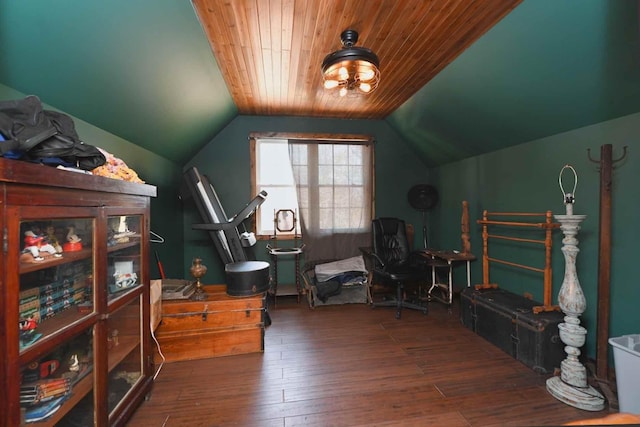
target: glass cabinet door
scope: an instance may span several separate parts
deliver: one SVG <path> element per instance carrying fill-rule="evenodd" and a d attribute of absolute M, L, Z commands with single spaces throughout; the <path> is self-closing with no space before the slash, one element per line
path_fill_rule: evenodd
<path fill-rule="evenodd" d="M 94 326 L 97 319 L 94 301 L 95 293 L 93 257 L 94 218 L 39 218 L 20 221 L 18 227 L 20 250 L 18 255 L 19 291 L 17 300 L 18 308 L 18 340 L 21 420 L 32 425 L 52 425 L 58 422 L 85 396 L 92 395 L 94 356 Z"/>
<path fill-rule="evenodd" d="M 107 394 L 108 398 L 107 407 L 109 417 L 117 416 L 119 404 L 125 400 L 130 392 L 143 377 L 143 329 L 141 324 L 143 291 L 142 280 L 142 234 L 143 215 L 112 215 L 107 217 L 107 286 L 108 304 L 107 333 L 108 363 Z"/>
<path fill-rule="evenodd" d="M 109 369 L 107 386 L 108 390 L 108 410 L 111 415 L 119 403 L 123 401 L 129 391 L 141 380 L 143 373 L 142 330 L 141 325 L 142 295 L 139 296 L 110 314 L 107 323 L 107 329 L 108 365 Z"/>
<path fill-rule="evenodd" d="M 20 403 L 23 422 L 33 426 L 46 425 L 93 425 L 94 418 L 93 413 L 94 359 L 93 333 L 94 328 L 90 327 L 69 340 L 62 342 L 47 354 L 21 367 L 20 372 Z M 87 424 L 78 424 L 73 420 L 82 419 Z"/>
<path fill-rule="evenodd" d="M 141 286 L 141 216 L 137 215 L 108 216 L 108 229 L 107 244 L 108 250 L 107 269 L 108 293 L 110 302 Z"/>
<path fill-rule="evenodd" d="M 23 244 L 19 259 L 19 348 L 22 355 L 36 345 L 64 331 L 84 318 L 94 313 L 93 247 L 92 242 L 94 224 L 92 218 L 74 218 L 70 219 L 36 220 L 24 221 L 20 223 L 20 235 L 23 239 Z"/>

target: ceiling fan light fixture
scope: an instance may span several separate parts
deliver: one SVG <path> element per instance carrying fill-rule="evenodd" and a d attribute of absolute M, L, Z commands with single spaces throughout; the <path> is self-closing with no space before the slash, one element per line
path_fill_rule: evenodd
<path fill-rule="evenodd" d="M 325 88 L 330 89 L 340 88 L 338 92 L 341 97 L 351 93 L 370 93 L 378 86 L 380 78 L 379 65 L 379 60 L 377 56 L 374 52 L 367 48 L 354 46 L 358 39 L 358 33 L 353 30 L 345 30 L 341 35 L 341 39 L 343 48 L 329 54 L 324 58 L 321 69 Z"/>

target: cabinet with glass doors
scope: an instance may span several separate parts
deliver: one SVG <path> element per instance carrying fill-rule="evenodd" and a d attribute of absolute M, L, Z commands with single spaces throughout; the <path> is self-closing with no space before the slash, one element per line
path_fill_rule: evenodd
<path fill-rule="evenodd" d="M 148 262 L 150 197 L 155 197 L 156 189 L 151 185 L 129 183 L 0 158 L 0 183 L 2 198 L 0 221 L 4 234 L 0 288 L 2 295 L 0 304 L 1 376 L 4 395 L 0 402 L 0 425 L 12 426 L 23 425 L 36 426 L 123 425 L 150 390 L 153 365 L 150 351 Z"/>

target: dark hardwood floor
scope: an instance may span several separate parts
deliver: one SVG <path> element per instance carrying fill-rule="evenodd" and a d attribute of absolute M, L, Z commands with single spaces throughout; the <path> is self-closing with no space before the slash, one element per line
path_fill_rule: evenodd
<path fill-rule="evenodd" d="M 394 310 L 389 308 L 372 309 L 366 305 L 323 306 L 310 311 L 304 302 L 296 305 L 294 297 L 280 297 L 276 308 L 270 308 L 273 324 L 266 329 L 264 353 L 165 364 L 157 378 L 150 398 L 140 406 L 128 425 L 135 426 L 298 426 L 531 426 L 558 425 L 579 419 L 602 417 L 609 412 L 585 412 L 559 402 L 546 391 L 545 382 L 548 376 L 541 376 L 462 326 L 456 305 L 451 315 L 440 303 L 432 303 L 427 317 L 416 311 L 404 310 L 401 321 L 394 318 Z"/>

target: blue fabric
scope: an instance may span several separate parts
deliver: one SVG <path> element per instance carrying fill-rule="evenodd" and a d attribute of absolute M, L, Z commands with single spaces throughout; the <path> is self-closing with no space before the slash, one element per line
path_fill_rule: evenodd
<path fill-rule="evenodd" d="M 6 152 L 3 156 L 3 157 L 11 159 L 20 159 L 24 154 L 24 152 L 19 150 L 13 150 Z M 3 134 L 0 131 L 0 142 L 4 141 L 6 140 Z"/>

